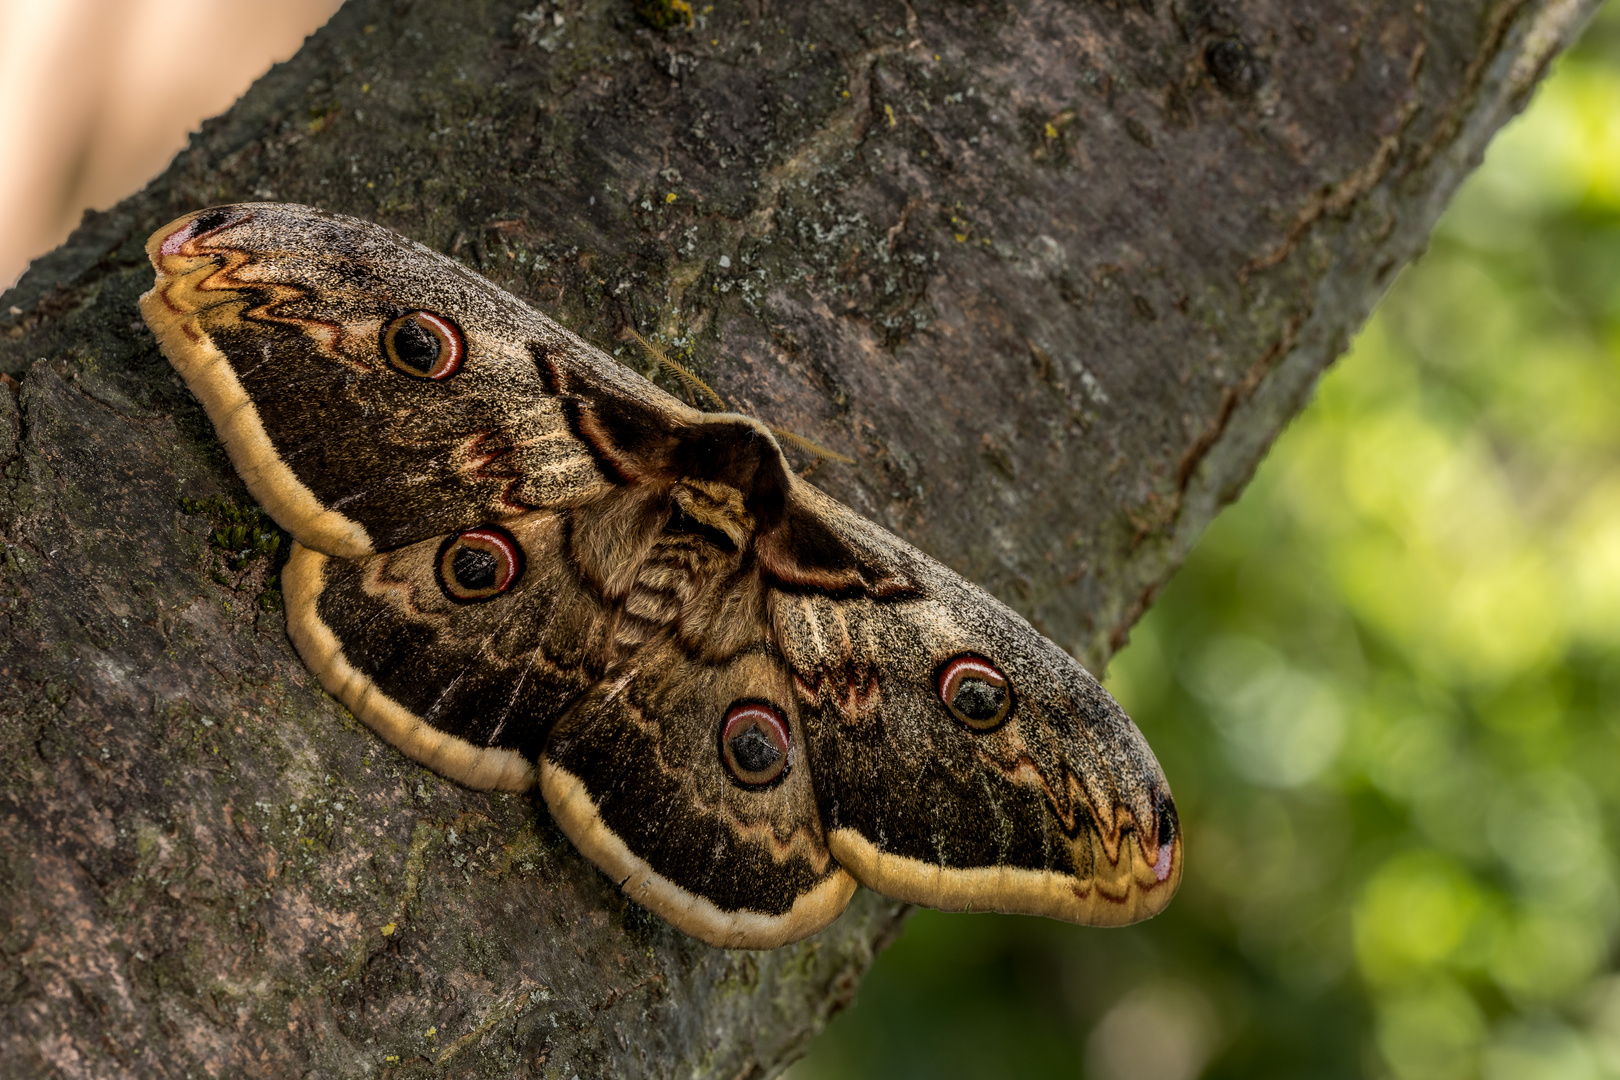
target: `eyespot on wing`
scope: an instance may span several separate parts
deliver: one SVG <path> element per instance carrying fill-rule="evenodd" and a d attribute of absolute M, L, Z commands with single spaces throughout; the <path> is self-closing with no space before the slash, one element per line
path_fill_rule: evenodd
<path fill-rule="evenodd" d="M 448 380 L 460 372 L 466 355 L 465 337 L 456 322 L 447 316 L 425 310 L 415 310 L 385 323 L 380 332 L 380 343 L 384 357 L 397 371 L 414 378 L 435 381 Z"/>
<path fill-rule="evenodd" d="M 458 603 L 475 603 L 493 599 L 509 590 L 521 577 L 525 568 L 523 548 L 506 529 L 495 525 L 486 525 L 449 536 L 440 549 L 436 563 L 437 578 L 441 589 L 448 598 Z"/>
<path fill-rule="evenodd" d="M 1005 722 L 1012 709 L 1013 692 L 1004 673 L 986 658 L 972 653 L 964 653 L 954 657 L 941 666 L 935 680 L 940 699 L 954 718 L 972 730 L 982 732 L 993 731 Z"/>
<path fill-rule="evenodd" d="M 764 701 L 739 701 L 730 707 L 722 719 L 719 736 L 720 754 L 732 781 L 747 789 L 762 789 L 780 782 L 789 771 L 791 738 L 787 721 L 776 707 Z"/>

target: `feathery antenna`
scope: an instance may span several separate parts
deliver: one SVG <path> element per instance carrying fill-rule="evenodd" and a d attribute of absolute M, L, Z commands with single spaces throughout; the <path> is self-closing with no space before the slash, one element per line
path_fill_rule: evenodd
<path fill-rule="evenodd" d="M 632 326 L 627 328 L 638 344 L 652 356 L 658 364 L 677 378 L 692 391 L 707 398 L 719 409 L 729 411 L 731 407 L 725 399 L 700 378 L 670 357 L 660 348 L 640 333 Z M 854 459 L 821 446 L 813 441 L 781 428 L 769 427 L 773 435 L 819 457 L 850 465 L 856 464 Z"/>

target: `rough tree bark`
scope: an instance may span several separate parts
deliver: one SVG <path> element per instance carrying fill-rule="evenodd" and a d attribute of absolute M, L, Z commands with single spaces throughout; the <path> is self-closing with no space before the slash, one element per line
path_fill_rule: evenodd
<path fill-rule="evenodd" d="M 352 0 L 297 56 L 265 77 L 145 191 L 85 224 L 0 301 L 0 462 L 0 677 L 0 1008 L 0 1072 L 7 1076 L 767 1076 L 797 1054 L 903 922 L 904 910 L 866 892 L 819 938 L 766 954 L 698 946 L 627 902 L 568 846 L 534 799 L 468 792 L 402 760 L 321 693 L 292 654 L 276 604 L 274 556 L 237 557 L 252 507 L 207 424 L 138 321 L 134 300 L 152 281 L 140 244 L 174 214 L 245 198 L 308 202 L 378 220 L 454 255 L 611 349 L 628 323 L 661 336 L 740 407 L 856 457 L 816 469 L 815 482 L 1001 596 L 1097 669 L 1216 511 L 1231 498 L 1398 268 L 1416 253 L 1450 193 L 1593 9 L 1596 0 L 1233 0 L 880 0 L 824 5 L 721 0 L 687 25 L 653 26 L 672 6 L 621 0 Z M 164 64 L 210 43 L 176 39 Z"/>

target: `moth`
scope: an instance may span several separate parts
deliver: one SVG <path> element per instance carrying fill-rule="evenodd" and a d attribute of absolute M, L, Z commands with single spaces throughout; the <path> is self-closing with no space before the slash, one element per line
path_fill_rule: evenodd
<path fill-rule="evenodd" d="M 998 601 L 799 477 L 760 420 L 690 407 L 455 261 L 374 224 L 298 205 L 240 204 L 192 212 L 159 229 L 146 246 L 157 275 L 140 308 L 166 355 L 204 407 L 253 498 L 295 539 L 282 577 L 290 640 L 325 689 L 403 754 L 473 789 L 538 790 L 563 833 L 630 897 L 686 933 L 717 946 L 767 949 L 806 937 L 838 917 L 859 883 L 895 899 L 941 908 L 1033 913 L 1085 924 L 1124 925 L 1162 910 L 1180 881 L 1183 843 L 1167 781 L 1138 729 L 1084 668 Z"/>

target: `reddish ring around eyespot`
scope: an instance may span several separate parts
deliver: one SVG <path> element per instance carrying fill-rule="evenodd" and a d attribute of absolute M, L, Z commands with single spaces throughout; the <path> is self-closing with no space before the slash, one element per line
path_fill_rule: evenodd
<path fill-rule="evenodd" d="M 981 732 L 990 731 L 1001 725 L 1010 713 L 1013 695 L 1008 681 L 1000 669 L 982 656 L 966 653 L 956 656 L 942 665 L 936 678 L 936 689 L 942 701 L 953 716 L 970 729 Z"/>
<path fill-rule="evenodd" d="M 513 536 L 503 528 L 491 525 L 475 528 L 449 537 L 441 547 L 436 563 L 436 571 L 439 583 L 446 596 L 457 603 L 472 603 L 492 599 L 509 590 L 522 574 L 524 567 L 524 552 Z"/>
<path fill-rule="evenodd" d="M 437 381 L 449 379 L 460 371 L 466 354 L 465 340 L 461 330 L 454 320 L 432 311 L 414 310 L 384 324 L 381 331 L 381 345 L 385 358 L 400 372 L 415 378 Z"/>
<path fill-rule="evenodd" d="M 731 778 L 744 788 L 757 789 L 771 786 L 780 781 L 788 770 L 791 739 L 788 723 L 780 711 L 768 702 L 753 700 L 736 702 L 725 713 L 719 732 L 720 756 Z"/>

